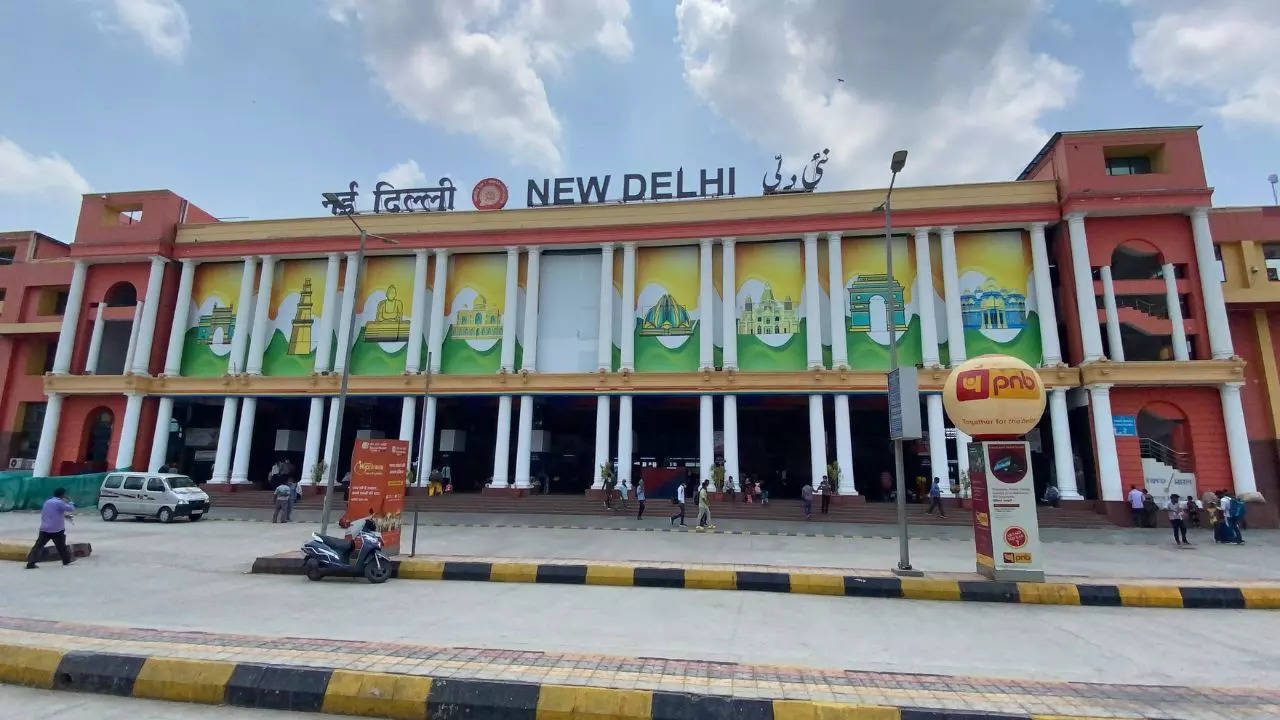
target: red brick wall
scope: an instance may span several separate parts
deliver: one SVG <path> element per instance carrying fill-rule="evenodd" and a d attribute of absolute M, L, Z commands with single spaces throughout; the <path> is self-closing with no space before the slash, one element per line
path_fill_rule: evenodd
<path fill-rule="evenodd" d="M 1157 393 L 1150 388 L 1112 388 L 1111 402 L 1114 415 L 1137 415 L 1144 405 L 1154 402 L 1167 403 L 1180 409 L 1187 419 L 1191 450 L 1195 465 L 1197 494 L 1210 490 L 1233 487 L 1220 396 L 1217 389 L 1212 387 L 1161 387 Z M 1126 492 L 1130 484 L 1142 485 L 1143 480 L 1138 438 L 1117 437 L 1116 441 L 1123 484 Z"/>

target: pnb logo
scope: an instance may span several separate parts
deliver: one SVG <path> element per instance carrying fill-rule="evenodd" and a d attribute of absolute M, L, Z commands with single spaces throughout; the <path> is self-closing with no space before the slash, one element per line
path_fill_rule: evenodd
<path fill-rule="evenodd" d="M 956 398 L 960 401 L 966 401 L 992 399 L 1036 399 L 1041 392 L 1038 377 L 1035 373 L 1022 370 L 981 369 L 958 372 L 956 386 Z"/>

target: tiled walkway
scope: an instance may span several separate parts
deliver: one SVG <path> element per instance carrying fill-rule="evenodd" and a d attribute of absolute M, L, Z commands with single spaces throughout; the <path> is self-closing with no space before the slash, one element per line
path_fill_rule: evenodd
<path fill-rule="evenodd" d="M 533 652 L 491 649 L 143 629 L 0 617 L 0 644 L 138 655 L 333 668 L 454 678 L 650 690 L 754 698 L 820 700 L 859 704 L 1029 714 L 1130 718 L 1184 718 L 1226 720 L 1280 717 L 1280 689 L 1179 687 L 1026 681 L 976 677 L 867 672 L 636 657 Z"/>

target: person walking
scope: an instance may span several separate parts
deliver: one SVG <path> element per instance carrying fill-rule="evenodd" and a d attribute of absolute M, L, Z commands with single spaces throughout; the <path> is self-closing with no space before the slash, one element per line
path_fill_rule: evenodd
<path fill-rule="evenodd" d="M 271 523 L 288 522 L 293 499 L 293 490 L 287 482 L 276 486 L 273 494 L 274 500 L 274 510 Z"/>
<path fill-rule="evenodd" d="M 1144 500 L 1144 493 L 1135 486 L 1137 485 L 1132 485 L 1128 495 L 1128 501 L 1131 512 L 1132 523 L 1134 527 L 1141 527 L 1143 518 Z"/>
<path fill-rule="evenodd" d="M 1237 544 L 1244 544 L 1241 528 L 1241 522 L 1245 513 L 1245 504 L 1239 497 L 1226 494 L 1223 499 L 1227 504 L 1224 510 L 1224 515 L 1227 528 L 1227 541 Z"/>
<path fill-rule="evenodd" d="M 831 486 L 828 476 L 824 475 L 819 486 L 819 492 L 821 496 L 820 513 L 825 514 L 829 513 Z"/>
<path fill-rule="evenodd" d="M 65 498 L 66 490 L 60 487 L 55 489 L 53 495 L 45 501 L 42 507 L 38 536 L 27 557 L 26 569 L 37 569 L 37 563 L 44 548 L 51 540 L 58 552 L 64 566 L 72 563 L 73 559 L 66 543 L 65 524 L 67 519 L 73 519 L 74 505 Z"/>
<path fill-rule="evenodd" d="M 1187 530 L 1185 521 L 1186 515 L 1186 511 L 1184 506 L 1180 501 L 1180 496 L 1177 494 L 1171 494 L 1166 508 L 1173 533 L 1176 545 L 1190 544 L 1187 538 Z M 1191 498 L 1188 498 L 1188 503 L 1193 502 Z"/>
<path fill-rule="evenodd" d="M 697 530 L 708 529 L 714 529 L 715 527 L 711 522 L 711 515 L 709 501 L 709 480 L 703 480 L 697 496 L 698 502 L 698 523 Z"/>
<path fill-rule="evenodd" d="M 683 480 L 677 482 L 676 490 L 676 494 L 672 502 L 678 506 L 677 511 L 671 515 L 671 525 L 674 526 L 678 517 L 681 527 L 685 527 L 685 512 L 686 492 Z"/>
<path fill-rule="evenodd" d="M 935 509 L 937 509 L 940 517 L 946 517 L 944 508 L 941 501 L 940 478 L 935 477 L 928 491 L 930 502 L 928 509 L 926 510 L 926 514 L 932 514 Z"/>
<path fill-rule="evenodd" d="M 619 494 L 619 501 L 621 509 L 625 511 L 629 509 L 627 499 L 628 501 L 628 489 L 625 478 L 620 478 L 617 482 L 617 487 Z"/>
<path fill-rule="evenodd" d="M 806 520 L 810 520 L 812 512 L 812 500 L 814 492 L 811 482 L 807 481 L 801 488 L 801 496 Z"/>
<path fill-rule="evenodd" d="M 645 504 L 646 498 L 645 494 L 643 477 L 637 479 L 635 486 L 636 494 L 636 498 L 638 506 L 637 520 L 641 520 L 645 509 Z"/>

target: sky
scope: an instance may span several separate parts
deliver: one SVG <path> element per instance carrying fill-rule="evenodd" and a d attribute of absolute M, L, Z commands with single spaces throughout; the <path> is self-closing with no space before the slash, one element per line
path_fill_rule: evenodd
<path fill-rule="evenodd" d="M 0 3 L 0 68 L 0 230 L 35 230 L 72 242 L 82 193 L 168 188 L 222 219 L 321 215 L 320 195 L 359 181 L 363 208 L 380 178 L 398 187 L 434 186 L 445 176 L 458 188 L 457 209 L 471 209 L 470 190 L 482 177 L 501 177 L 511 189 L 510 208 L 524 205 L 526 179 L 736 167 L 738 195 L 760 194 L 757 183 L 781 152 L 785 174 L 799 171 L 813 152 L 831 150 L 819 191 L 885 186 L 893 149 L 911 152 L 900 186 L 1013 179 L 1055 130 L 1201 124 L 1201 146 L 1216 206 L 1271 203 L 1267 174 L 1280 171 L 1280 19 L 1272 0 L 635 0 L 326 0 L 60 0 L 42 3 Z"/>

